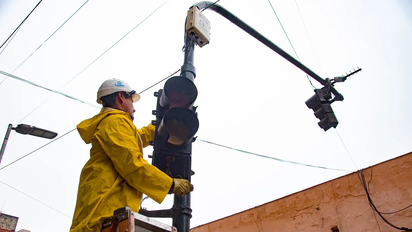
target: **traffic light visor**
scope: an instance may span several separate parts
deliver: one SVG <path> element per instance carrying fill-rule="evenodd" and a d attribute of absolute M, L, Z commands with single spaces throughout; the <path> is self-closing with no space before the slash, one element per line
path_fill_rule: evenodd
<path fill-rule="evenodd" d="M 199 127 L 199 122 L 195 112 L 187 108 L 176 107 L 168 110 L 165 114 L 159 126 L 158 131 L 158 135 L 164 138 L 168 138 L 167 142 L 173 145 L 179 146 L 184 144 L 190 141 L 197 131 Z"/>
<path fill-rule="evenodd" d="M 165 84 L 164 89 L 164 93 L 162 96 L 160 103 L 162 107 L 169 105 L 171 106 L 168 108 L 177 107 L 188 107 L 192 105 L 196 99 L 198 93 L 196 87 L 192 81 L 185 77 L 180 76 L 176 76 L 169 79 Z"/>

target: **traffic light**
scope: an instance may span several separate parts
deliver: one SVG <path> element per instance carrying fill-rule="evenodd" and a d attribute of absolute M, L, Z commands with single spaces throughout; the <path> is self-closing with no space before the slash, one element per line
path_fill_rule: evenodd
<path fill-rule="evenodd" d="M 332 101 L 330 100 L 332 97 L 330 92 L 327 87 L 323 87 L 322 89 L 315 89 L 315 95 L 314 95 L 304 103 L 311 109 L 314 111 L 314 115 L 320 120 L 318 123 L 319 126 L 326 131 L 332 127 L 336 128 L 338 124 L 337 118 L 336 117 L 331 106 Z"/>
<path fill-rule="evenodd" d="M 154 148 L 152 159 L 152 164 L 173 178 L 180 178 L 189 179 L 192 174 L 191 167 L 191 144 L 194 140 L 194 136 L 198 129 L 199 123 L 196 112 L 196 108 L 193 105 L 197 97 L 197 89 L 192 80 L 182 76 L 176 76 L 171 78 L 165 83 L 164 88 L 155 93 L 157 100 L 157 105 L 156 110 L 152 112 L 156 117 L 156 121 L 152 122 L 156 125 L 155 134 L 155 138 L 153 142 Z"/>

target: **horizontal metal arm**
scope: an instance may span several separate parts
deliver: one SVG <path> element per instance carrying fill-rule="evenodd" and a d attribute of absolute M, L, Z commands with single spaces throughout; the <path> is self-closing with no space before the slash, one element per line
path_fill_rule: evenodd
<path fill-rule="evenodd" d="M 140 209 L 138 213 L 148 217 L 166 218 L 171 218 L 173 214 L 173 209 L 163 210 L 155 210 L 151 211 L 144 209 Z"/>
<path fill-rule="evenodd" d="M 197 3 L 193 5 L 199 8 L 200 10 L 205 9 L 210 9 L 218 13 L 233 23 L 252 36 L 261 42 L 274 51 L 287 60 L 303 71 L 324 86 L 327 85 L 327 81 L 322 78 L 314 72 L 290 55 L 283 50 L 251 27 L 230 12 L 221 6 L 212 2 L 208 1 L 203 1 Z M 335 94 L 338 99 L 343 99 L 343 96 L 331 85 L 331 91 Z"/>

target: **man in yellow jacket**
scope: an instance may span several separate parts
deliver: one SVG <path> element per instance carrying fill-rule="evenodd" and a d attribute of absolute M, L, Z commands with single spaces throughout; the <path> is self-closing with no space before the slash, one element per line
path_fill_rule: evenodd
<path fill-rule="evenodd" d="M 174 193 L 180 196 L 190 193 L 193 187 L 187 180 L 173 179 L 155 167 L 149 164 L 143 157 L 143 148 L 149 145 L 149 141 L 154 139 L 155 129 L 153 125 L 137 129 L 133 123 L 134 111 L 133 103 L 139 100 L 140 96 L 124 81 L 117 79 L 109 79 L 102 84 L 97 93 L 97 102 L 103 105 L 102 111 L 92 118 L 83 121 L 77 127 L 79 134 L 86 144 L 91 143 L 90 158 L 81 171 L 77 201 L 70 232 L 97 232 L 101 230 L 103 220 L 113 215 L 114 210 L 127 206 L 133 211 L 138 212 L 143 193 L 160 204 L 168 193 Z"/>

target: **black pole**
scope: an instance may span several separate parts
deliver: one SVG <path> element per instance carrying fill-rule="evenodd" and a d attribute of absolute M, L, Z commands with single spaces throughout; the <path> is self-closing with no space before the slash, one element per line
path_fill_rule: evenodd
<path fill-rule="evenodd" d="M 174 199 L 172 223 L 174 227 L 176 227 L 178 232 L 189 232 L 190 228 L 190 220 L 192 216 L 191 213 L 192 212 L 191 208 L 191 202 L 190 193 L 181 197 L 174 195 Z M 181 68 L 180 76 L 185 77 L 192 81 L 196 78 L 196 73 L 194 65 L 194 56 L 195 40 L 189 36 L 188 37 L 185 31 L 184 41 L 185 39 L 184 52 L 184 62 Z M 191 166 L 191 158 L 189 158 L 189 162 L 187 167 L 190 174 Z M 184 176 L 184 178 L 191 182 L 191 175 L 189 174 L 188 176 Z M 191 151 L 191 145 L 190 148 Z"/>
<path fill-rule="evenodd" d="M 176 195 L 174 195 L 174 205 L 173 207 L 175 212 L 172 218 L 173 222 L 172 223 L 174 227 L 176 227 L 178 232 L 189 232 L 190 228 L 190 220 L 192 216 L 191 213 L 192 211 L 190 207 L 190 201 L 191 201 L 190 197 L 190 193 L 186 195 L 185 194 L 182 198 Z"/>
<path fill-rule="evenodd" d="M 6 147 L 8 141 L 9 135 L 12 129 L 12 124 L 9 124 L 8 127 L 5 137 L 3 141 L 3 142 L 0 153 L 0 164 Z"/>
<path fill-rule="evenodd" d="M 194 53 L 195 43 L 195 39 L 194 39 L 190 37 L 185 33 L 185 38 L 184 36 L 185 41 L 184 50 L 184 63 L 181 68 L 181 71 L 180 76 L 182 76 L 194 81 L 195 77 L 196 77 L 196 73 L 194 65 Z"/>

